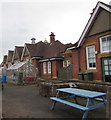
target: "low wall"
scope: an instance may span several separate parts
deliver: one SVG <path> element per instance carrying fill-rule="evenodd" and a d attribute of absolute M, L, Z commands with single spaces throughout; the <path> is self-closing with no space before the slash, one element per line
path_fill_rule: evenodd
<path fill-rule="evenodd" d="M 106 118 L 111 119 L 111 83 L 97 82 L 89 81 L 73 80 L 64 80 L 60 81 L 56 80 L 54 81 L 56 82 L 53 82 L 54 80 L 50 81 L 52 80 L 47 81 L 43 80 L 44 81 L 39 81 L 39 93 L 44 96 L 50 97 L 51 96 L 55 96 L 56 94 L 56 89 L 58 88 L 62 88 L 69 87 L 69 83 L 73 83 L 76 84 L 77 88 L 90 90 L 94 91 L 103 92 L 107 93 L 106 99 L 107 98 L 106 114 Z"/>
<path fill-rule="evenodd" d="M 57 83 L 49 82 L 40 82 L 39 85 L 39 94 L 46 97 L 52 97 L 56 96 L 56 91 L 57 93 L 56 89 L 60 88 L 64 88 L 69 87 L 69 84 L 67 83 L 59 83 L 55 82 Z"/>
<path fill-rule="evenodd" d="M 106 112 L 106 118 L 111 120 L 111 83 L 100 82 L 86 81 L 72 80 L 66 82 L 72 82 L 76 84 L 78 88 L 90 90 L 94 91 L 103 92 L 107 93 L 106 100 L 107 98 Z"/>

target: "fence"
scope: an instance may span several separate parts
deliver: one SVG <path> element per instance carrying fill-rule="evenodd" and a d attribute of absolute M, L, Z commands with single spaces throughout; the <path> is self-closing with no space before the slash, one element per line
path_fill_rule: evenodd
<path fill-rule="evenodd" d="M 72 65 L 70 65 L 70 66 L 62 68 L 58 70 L 58 78 L 61 79 L 72 79 L 73 78 L 72 71 Z"/>

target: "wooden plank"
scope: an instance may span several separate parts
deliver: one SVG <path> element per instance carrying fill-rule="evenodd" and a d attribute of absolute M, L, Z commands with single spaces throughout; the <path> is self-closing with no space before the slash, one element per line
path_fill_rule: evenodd
<path fill-rule="evenodd" d="M 88 110 L 91 110 L 95 109 L 105 106 L 105 103 L 98 103 L 100 104 L 96 104 L 92 106 L 87 107 L 90 109 Z"/>
<path fill-rule="evenodd" d="M 85 111 L 90 109 L 88 108 L 74 103 L 68 102 L 70 101 L 63 100 L 59 98 L 53 97 L 49 98 L 54 101 L 55 101 L 68 105 L 79 109 Z"/>
<path fill-rule="evenodd" d="M 83 97 L 89 98 L 93 98 L 106 95 L 106 93 L 98 92 L 86 90 L 82 89 L 72 88 L 60 88 L 62 89 L 57 89 L 58 91 L 67 93 L 72 94 Z"/>

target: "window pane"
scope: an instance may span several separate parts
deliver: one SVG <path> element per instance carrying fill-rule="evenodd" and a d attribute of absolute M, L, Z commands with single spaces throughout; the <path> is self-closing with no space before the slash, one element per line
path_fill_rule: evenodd
<path fill-rule="evenodd" d="M 104 60 L 104 65 L 108 65 L 108 61 L 106 60 Z"/>
<path fill-rule="evenodd" d="M 51 73 L 51 62 L 48 62 L 48 73 Z"/>
<path fill-rule="evenodd" d="M 109 64 L 111 65 L 111 60 L 109 60 Z"/>
<path fill-rule="evenodd" d="M 89 67 L 92 68 L 92 63 L 89 63 Z"/>
<path fill-rule="evenodd" d="M 111 66 L 109 66 L 109 70 L 111 70 Z"/>
<path fill-rule="evenodd" d="M 93 63 L 93 67 L 96 67 L 96 65 L 97 64 Z"/>
<path fill-rule="evenodd" d="M 105 70 L 108 70 L 108 66 L 105 66 Z"/>
<path fill-rule="evenodd" d="M 107 72 L 106 70 L 105 75 L 109 75 L 108 70 Z"/>
<path fill-rule="evenodd" d="M 105 38 L 102 38 L 102 46 L 107 46 L 107 42 Z"/>
<path fill-rule="evenodd" d="M 107 46 L 103 46 L 102 50 L 104 51 L 108 51 L 108 47 Z"/>
<path fill-rule="evenodd" d="M 111 51 L 111 45 L 109 48 L 109 51 Z"/>
<path fill-rule="evenodd" d="M 67 67 L 67 61 L 65 61 L 67 60 L 63 61 L 63 67 Z"/>
<path fill-rule="evenodd" d="M 102 48 L 102 52 L 110 52 L 111 50 L 111 36 L 107 36 L 101 39 L 102 41 L 102 46 L 101 44 Z"/>
<path fill-rule="evenodd" d="M 106 40 L 111 40 L 111 36 L 110 36 L 106 38 L 108 39 Z"/>
<path fill-rule="evenodd" d="M 45 75 L 46 72 L 46 63 L 47 62 L 43 63 L 43 71 Z"/>

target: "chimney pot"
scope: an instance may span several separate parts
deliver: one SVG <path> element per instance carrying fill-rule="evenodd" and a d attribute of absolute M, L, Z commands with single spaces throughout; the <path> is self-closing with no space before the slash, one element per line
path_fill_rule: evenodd
<path fill-rule="evenodd" d="M 51 32 L 50 36 L 49 34 L 50 38 L 50 43 L 54 42 L 55 41 L 55 37 L 54 32 Z"/>
<path fill-rule="evenodd" d="M 35 40 L 37 40 L 35 38 L 31 38 L 31 39 L 32 42 L 30 43 L 35 44 Z"/>

